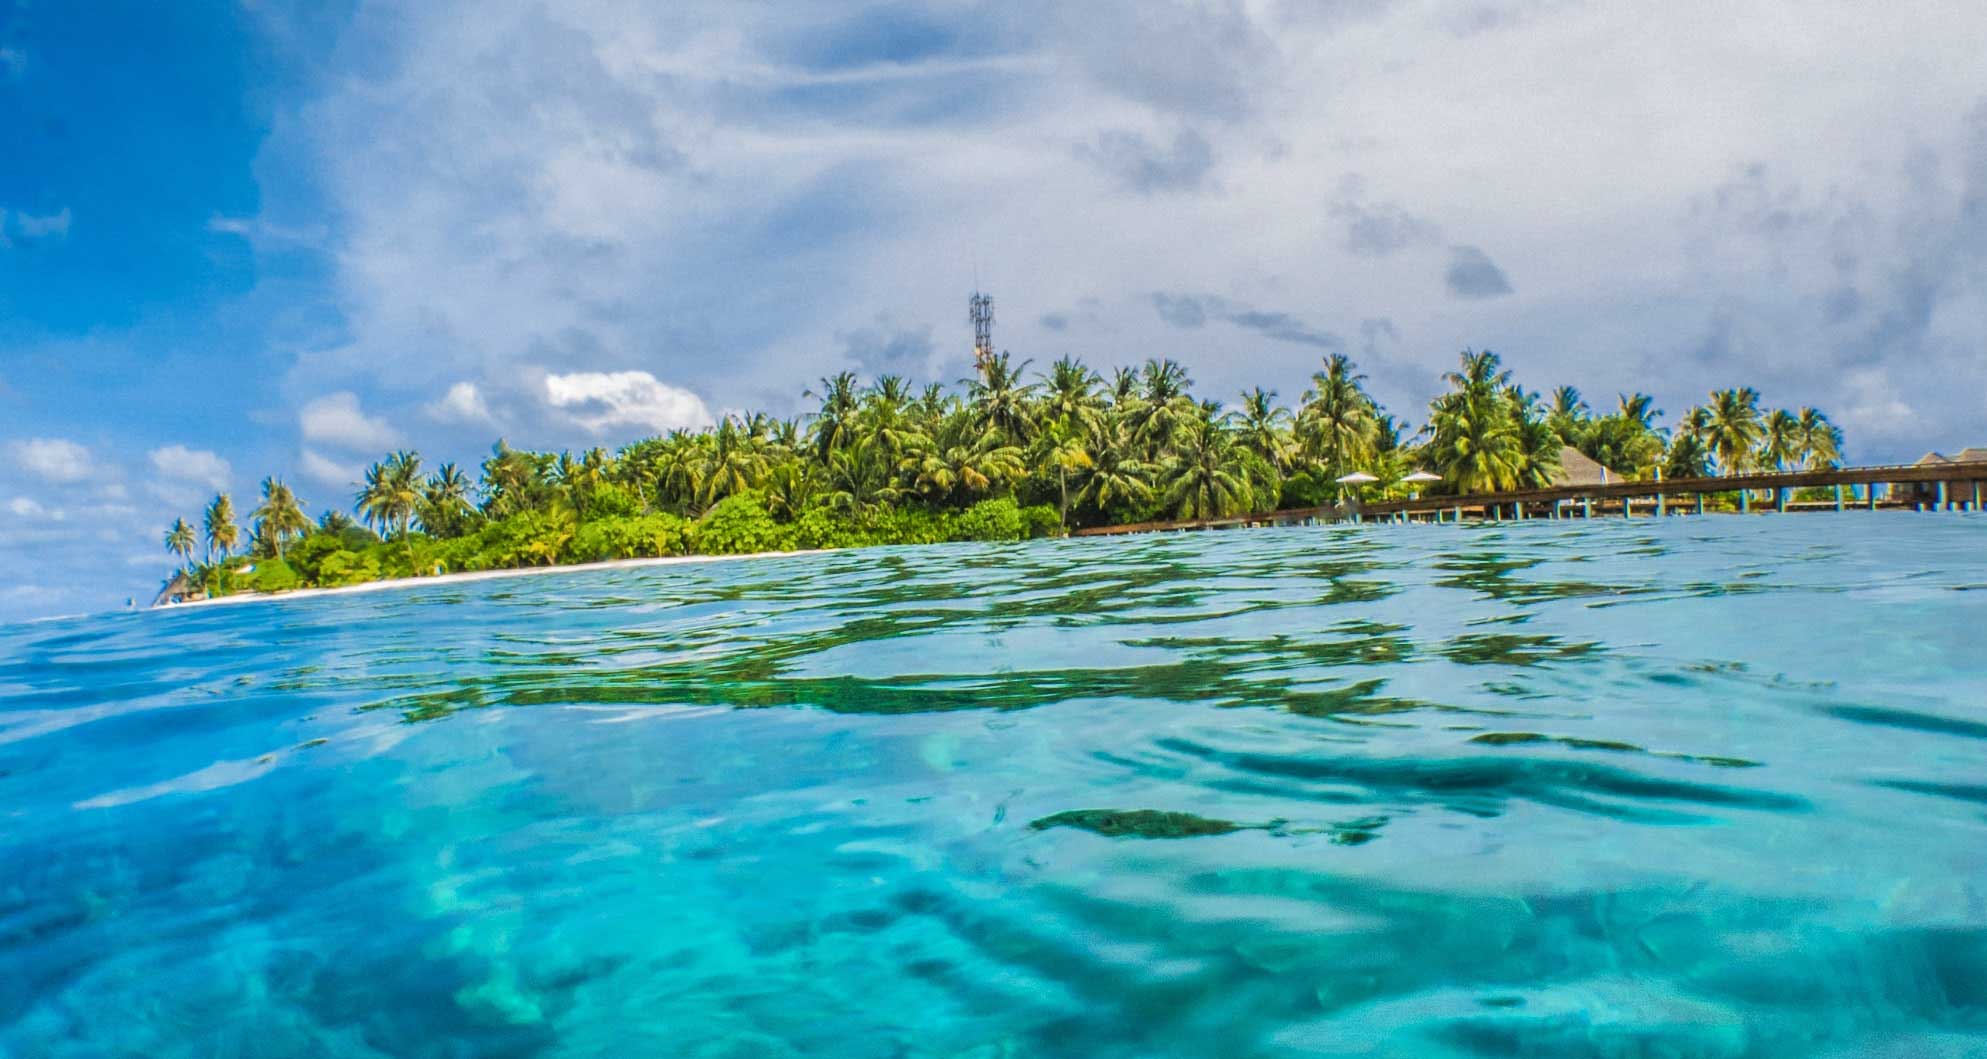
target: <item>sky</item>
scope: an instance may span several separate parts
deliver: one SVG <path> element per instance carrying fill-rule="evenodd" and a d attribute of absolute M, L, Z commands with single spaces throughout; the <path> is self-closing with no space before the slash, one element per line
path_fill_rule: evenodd
<path fill-rule="evenodd" d="M 814 380 L 841 370 L 952 382 L 970 369 L 969 292 L 995 296 L 995 343 L 1040 367 L 1068 352 L 1102 368 L 1170 355 L 1215 397 L 1261 383 L 1294 403 L 1324 354 L 1350 353 L 1383 403 L 1414 426 L 1463 347 L 1496 349 L 1528 388 L 1578 385 L 1597 406 L 1642 390 L 1674 419 L 1716 387 L 1756 385 L 1770 406 L 1818 405 L 1845 428 L 1853 462 L 1891 462 L 1987 440 L 1987 5 L 1971 2 L 1664 2 L 1319 0 L 853 3 L 371 0 L 0 0 L 0 622 L 145 603 L 170 567 L 162 531 L 225 488 L 245 510 L 267 474 L 288 480 L 312 511 L 348 505 L 362 467 L 391 447 L 474 466 L 497 436 L 529 448 L 608 446 L 748 408 L 797 415 Z"/>

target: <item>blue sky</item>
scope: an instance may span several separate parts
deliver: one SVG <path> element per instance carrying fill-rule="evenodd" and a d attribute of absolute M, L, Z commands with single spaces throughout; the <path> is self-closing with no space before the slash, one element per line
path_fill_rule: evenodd
<path fill-rule="evenodd" d="M 1987 7 L 1941 3 L 1663 4 L 1659 11 L 1559 0 L 1525 2 L 709 3 L 37 2 L 0 0 L 0 620 L 105 608 L 148 593 L 166 568 L 162 527 L 223 487 L 245 502 L 265 474 L 286 477 L 315 509 L 347 503 L 358 469 L 390 445 L 473 463 L 496 436 L 539 447 L 609 445 L 746 406 L 793 414 L 813 379 L 843 368 L 954 380 L 967 369 L 964 298 L 977 280 L 997 296 L 997 342 L 1038 362 L 1072 351 L 1101 366 L 1174 355 L 1217 396 L 1261 381 L 1293 400 L 1322 353 L 1353 353 L 1380 398 L 1413 423 L 1460 347 L 1497 348 L 1532 388 L 1573 382 L 1599 403 L 1636 388 L 1677 414 L 1712 388 L 1750 382 L 1773 404 L 1822 406 L 1849 430 L 1852 458 L 1885 461 L 1987 441 L 1987 111 Z"/>

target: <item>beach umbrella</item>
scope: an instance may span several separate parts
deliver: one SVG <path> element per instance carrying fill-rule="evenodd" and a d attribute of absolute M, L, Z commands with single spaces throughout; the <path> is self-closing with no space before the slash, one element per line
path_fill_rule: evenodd
<path fill-rule="evenodd" d="M 1363 484 L 1375 482 L 1379 480 L 1376 476 L 1363 472 L 1355 472 L 1339 477 L 1335 481 L 1341 484 Z"/>
<path fill-rule="evenodd" d="M 1401 480 L 1405 483 L 1413 483 L 1416 487 L 1411 497 L 1419 499 L 1419 486 L 1423 483 L 1442 481 L 1442 477 L 1422 470 L 1418 470 L 1413 473 L 1405 476 Z"/>

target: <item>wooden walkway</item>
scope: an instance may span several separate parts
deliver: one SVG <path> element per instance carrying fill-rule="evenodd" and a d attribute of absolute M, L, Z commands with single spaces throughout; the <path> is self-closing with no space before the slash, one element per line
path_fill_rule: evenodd
<path fill-rule="evenodd" d="M 1653 481 L 1623 481 L 1487 494 L 1436 496 L 1361 505 L 1354 520 L 1373 521 L 1554 518 L 1616 515 L 1702 513 L 1704 496 L 1736 493 L 1741 512 L 1750 512 L 1755 493 L 1770 493 L 1773 510 L 1844 510 L 1852 506 L 1871 508 L 1979 509 L 1987 486 L 1987 460 L 1963 463 L 1874 466 Z M 1325 506 L 1203 520 L 1162 521 L 1077 529 L 1074 536 L 1213 529 L 1345 520 L 1346 514 L 1336 507 Z M 1788 505 L 1788 493 L 1793 489 L 1833 487 L 1833 500 Z M 1926 486 L 1924 494 L 1878 500 L 1874 486 Z M 1864 498 L 1855 500 L 1849 493 L 1855 486 L 1864 486 Z"/>

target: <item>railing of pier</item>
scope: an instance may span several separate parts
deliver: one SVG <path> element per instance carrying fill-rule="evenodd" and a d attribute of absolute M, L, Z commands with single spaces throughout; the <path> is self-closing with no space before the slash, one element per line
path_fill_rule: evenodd
<path fill-rule="evenodd" d="M 1987 484 L 1987 460 L 1939 464 L 1877 465 L 1663 480 L 1619 481 L 1491 493 L 1432 496 L 1359 505 L 1355 514 L 1362 519 L 1383 520 L 1397 516 L 1470 512 L 1489 514 L 1509 510 L 1518 518 L 1537 506 L 1581 502 L 1586 514 L 1594 503 L 1619 499 L 1625 506 L 1644 499 L 1653 505 L 1652 513 L 1662 512 L 1669 499 L 1738 493 L 1742 510 L 1749 508 L 1749 495 L 1773 492 L 1777 509 L 1786 510 L 1786 493 L 1800 488 L 1924 484 L 1940 485 L 1935 505 L 1979 504 L 1983 484 Z M 1072 535 L 1081 536 L 1230 528 L 1343 519 L 1347 514 L 1334 506 L 1290 509 L 1213 519 L 1161 521 L 1077 529 Z M 1954 486 L 1972 486 L 1971 492 L 1961 496 Z M 1838 490 L 1837 508 L 1848 507 Z M 1863 506 L 1874 505 L 1874 499 L 1865 499 Z"/>

